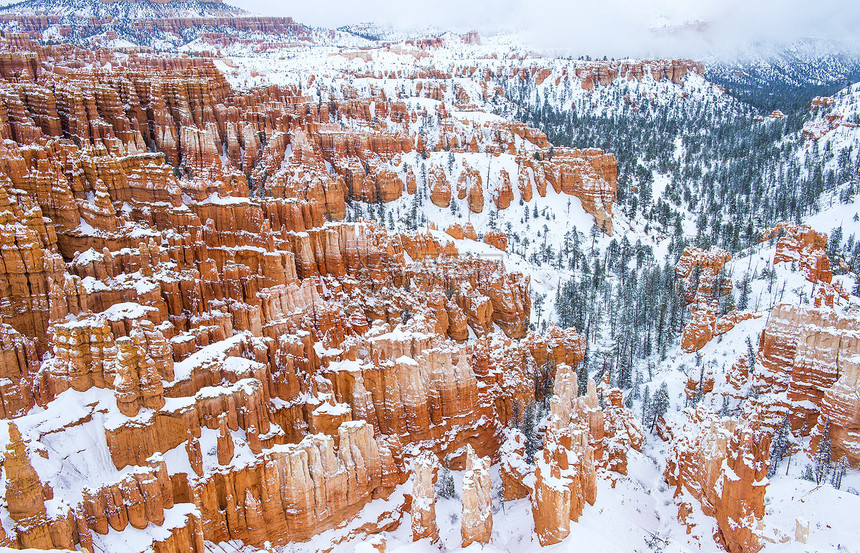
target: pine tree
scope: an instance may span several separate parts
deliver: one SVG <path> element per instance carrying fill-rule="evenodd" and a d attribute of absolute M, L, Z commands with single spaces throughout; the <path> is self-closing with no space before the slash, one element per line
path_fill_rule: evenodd
<path fill-rule="evenodd" d="M 721 408 L 719 412 L 719 416 L 725 417 L 730 415 L 729 400 L 728 396 L 723 395 L 722 404 Z"/>
<path fill-rule="evenodd" d="M 444 466 L 440 469 L 436 485 L 436 492 L 439 497 L 447 499 L 454 498 L 456 494 L 454 481 L 450 471 L 447 466 Z"/>
<path fill-rule="evenodd" d="M 756 354 L 750 337 L 747 337 L 746 344 L 747 342 L 747 347 L 749 370 L 750 374 L 754 373 L 755 367 Z"/>
<path fill-rule="evenodd" d="M 848 461 L 847 457 L 843 456 L 839 460 L 833 472 L 833 476 L 831 480 L 831 485 L 837 489 L 841 489 L 841 484 L 848 467 Z"/>
<path fill-rule="evenodd" d="M 651 427 L 651 431 L 653 432 L 656 426 L 656 422 L 667 413 L 670 406 L 670 398 L 667 385 L 664 381 L 658 390 L 655 394 L 653 404 L 653 409 Z"/>
<path fill-rule="evenodd" d="M 830 432 L 830 423 L 829 418 L 826 418 L 817 451 L 814 460 L 814 468 L 815 480 L 817 484 L 821 484 L 827 477 L 830 470 L 831 458 L 831 450 L 832 446 Z"/>
<path fill-rule="evenodd" d="M 641 389 L 642 379 L 640 371 L 637 369 L 632 391 L 632 399 L 639 399 L 641 396 Z"/>
<path fill-rule="evenodd" d="M 740 310 L 747 310 L 749 303 L 749 279 L 748 275 L 744 277 L 741 283 L 741 287 L 740 296 L 738 300 L 737 307 Z"/>
<path fill-rule="evenodd" d="M 649 421 L 651 406 L 650 389 L 648 385 L 646 385 L 643 395 L 642 406 L 642 413 L 641 418 L 643 425 L 647 424 L 648 419 Z"/>
<path fill-rule="evenodd" d="M 788 414 L 786 414 L 774 439 L 771 445 L 770 456 L 770 466 L 768 472 L 768 477 L 772 477 L 776 472 L 779 463 L 783 460 L 788 448 L 788 440 L 791 428 Z"/>
<path fill-rule="evenodd" d="M 517 399 L 515 399 L 512 404 L 511 409 L 511 423 L 515 428 L 520 428 L 521 422 L 521 418 L 522 410 L 520 401 Z"/>
<path fill-rule="evenodd" d="M 588 378 L 588 372 L 586 364 L 586 360 L 584 359 L 577 373 L 578 395 L 583 395 L 587 392 Z"/>
<path fill-rule="evenodd" d="M 537 435 L 537 418 L 534 404 L 530 404 L 526 409 L 523 415 L 522 424 L 520 429 L 526 440 L 526 456 L 528 464 L 533 464 L 534 460 L 534 456 L 540 446 Z"/>

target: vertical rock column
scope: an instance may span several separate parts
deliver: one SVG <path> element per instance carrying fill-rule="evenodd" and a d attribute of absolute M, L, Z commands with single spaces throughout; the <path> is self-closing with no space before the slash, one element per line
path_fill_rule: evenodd
<path fill-rule="evenodd" d="M 19 540 L 22 546 L 49 550 L 53 545 L 46 520 L 46 511 L 44 500 L 43 487 L 35 470 L 31 465 L 22 436 L 14 423 L 9 423 L 10 441 L 6 448 L 4 467 L 6 478 L 6 490 L 7 507 L 11 518 L 16 522 Z"/>
<path fill-rule="evenodd" d="M 505 501 L 509 501 L 528 497 L 530 492 L 525 483 L 525 479 L 529 472 L 529 467 L 526 457 L 526 441 L 524 435 L 518 429 L 513 429 L 500 449 L 501 458 L 500 475 L 503 488 L 503 497 Z"/>
<path fill-rule="evenodd" d="M 585 428 L 570 427 L 562 431 L 548 431 L 544 448 L 536 456 L 535 484 L 532 496 L 532 510 L 535 526 L 535 531 L 542 546 L 558 543 L 570 534 L 570 520 L 577 521 L 583 510 L 585 503 L 594 504 L 596 497 L 596 475 L 592 448 L 588 443 L 588 434 Z"/>
<path fill-rule="evenodd" d="M 492 485 L 489 468 L 490 464 L 489 458 L 479 458 L 471 446 L 467 446 L 466 470 L 463 481 L 462 492 L 462 518 L 461 525 L 462 547 L 467 547 L 473 543 L 489 543 L 492 533 L 493 524 L 491 506 L 491 499 Z"/>
<path fill-rule="evenodd" d="M 432 543 L 439 540 L 435 511 L 436 495 L 434 483 L 439 466 L 439 461 L 432 452 L 425 451 L 415 458 L 412 464 L 413 493 L 412 510 L 412 530 L 413 542 L 425 538 L 430 538 Z"/>

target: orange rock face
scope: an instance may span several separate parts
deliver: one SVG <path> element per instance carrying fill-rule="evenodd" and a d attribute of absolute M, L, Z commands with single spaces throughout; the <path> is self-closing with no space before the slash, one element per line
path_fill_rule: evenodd
<path fill-rule="evenodd" d="M 473 543 L 489 543 L 492 533 L 493 526 L 492 509 L 492 483 L 490 477 L 490 459 L 478 457 L 472 448 L 468 445 L 466 456 L 466 471 L 463 478 L 462 497 L 462 514 L 461 525 L 462 547 L 467 547 Z"/>
<path fill-rule="evenodd" d="M 856 425 L 855 411 L 860 405 L 853 394 L 853 370 L 850 359 L 860 351 L 860 343 L 855 336 L 859 324 L 855 318 L 843 315 L 830 308 L 814 308 L 790 305 L 780 305 L 775 307 L 760 340 L 757 361 L 761 368 L 758 378 L 761 390 L 773 394 L 784 393 L 791 404 L 792 425 L 796 430 L 805 424 L 810 429 L 821 428 L 826 417 L 830 417 L 834 460 L 845 455 L 853 466 L 859 462 L 852 430 Z"/>
<path fill-rule="evenodd" d="M 449 207 L 451 200 L 451 186 L 447 179 L 444 171 L 441 166 L 433 166 L 429 171 L 429 185 L 431 193 L 430 198 L 433 204 L 439 207 Z"/>
<path fill-rule="evenodd" d="M 500 452 L 501 459 L 500 476 L 502 482 L 503 498 L 508 501 L 529 497 L 530 490 L 525 484 L 525 479 L 531 470 L 526 459 L 526 441 L 524 435 L 518 429 L 512 429 L 507 439 L 502 445 Z"/>
<path fill-rule="evenodd" d="M 830 420 L 830 437 L 832 445 L 831 458 L 836 459 L 847 458 L 848 462 L 854 467 L 860 466 L 860 442 L 858 438 L 860 434 L 860 402 L 857 401 L 860 384 L 860 366 L 855 362 L 849 359 L 840 364 L 840 376 L 833 386 L 825 390 L 821 405 L 821 415 L 817 426 L 812 434 L 820 436 L 823 431 L 823 420 Z"/>
<path fill-rule="evenodd" d="M 713 337 L 721 335 L 727 332 L 740 322 L 762 316 L 754 313 L 733 311 L 720 318 L 719 313 L 718 301 L 712 301 L 708 303 L 693 303 L 690 319 L 682 335 L 682 349 L 687 352 L 695 352 L 704 347 Z"/>
<path fill-rule="evenodd" d="M 586 501 L 593 504 L 596 496 L 593 451 L 588 444 L 587 432 L 581 429 L 566 431 L 559 435 L 549 431 L 544 446 L 536 458 L 535 487 L 532 497 L 532 510 L 537 536 L 542 546 L 561 542 L 570 533 L 570 522 L 578 520 Z"/>
<path fill-rule="evenodd" d="M 732 282 L 721 275 L 725 263 L 731 259 L 731 254 L 719 248 L 713 247 L 708 250 L 702 250 L 687 246 L 675 268 L 675 273 L 679 280 L 679 286 L 687 303 L 692 303 L 700 298 L 707 298 L 723 296 L 732 290 Z"/>
<path fill-rule="evenodd" d="M 507 209 L 511 204 L 514 198 L 513 191 L 510 180 L 510 177 L 507 171 L 503 169 L 500 172 L 500 182 L 494 194 L 493 199 L 497 209 L 502 210 Z M 525 200 L 524 194 L 523 199 Z"/>
<path fill-rule="evenodd" d="M 830 283 L 832 279 L 830 263 L 825 251 L 829 239 L 825 233 L 818 232 L 805 225 L 797 225 L 790 223 L 781 223 L 775 227 L 765 230 L 761 237 L 762 242 L 776 236 L 781 236 L 778 241 L 773 263 L 795 263 L 811 283 L 821 282 Z"/>
<path fill-rule="evenodd" d="M 679 288 L 687 304 L 692 304 L 690 317 L 682 336 L 682 349 L 687 352 L 695 352 L 704 347 L 713 337 L 721 335 L 727 332 L 740 322 L 760 316 L 752 313 L 733 311 L 721 316 L 717 299 L 731 292 L 733 286 L 731 280 L 723 276 L 724 264 L 731 259 L 731 255 L 723 249 L 713 247 L 707 251 L 687 246 L 675 268 Z"/>
<path fill-rule="evenodd" d="M 234 541 L 254 548 L 302 541 L 339 526 L 410 478 L 410 455 L 425 451 L 412 465 L 413 495 L 367 528 L 388 529 L 411 511 L 414 538 L 436 537 L 433 480 L 438 458 L 446 455 L 455 469 L 466 469 L 462 542 L 488 543 L 492 534 L 490 469 L 518 406 L 536 402 L 536 383 L 553 378 L 540 367 L 566 366 L 568 404 L 546 454 L 545 489 L 551 472 L 579 455 L 577 486 L 565 516 L 572 520 L 582 502 L 594 502 L 594 465 L 621 470 L 626 447 L 638 447 L 631 420 L 614 399 L 604 414 L 593 386 L 583 400 L 570 395 L 570 379 L 585 354 L 585 340 L 572 328 L 530 333 L 529 277 L 507 271 L 499 260 L 460 257 L 454 245 L 425 230 L 397 233 L 355 215 L 373 209 L 376 218 L 405 193 L 447 208 L 454 196 L 473 213 L 510 208 L 517 193 L 528 202 L 534 190 L 575 196 L 609 233 L 617 174 L 614 156 L 597 150 L 552 149 L 545 134 L 518 122 L 458 118 L 465 106 L 505 93 L 488 74 L 477 90 L 427 78 L 415 95 L 447 101 L 428 113 L 373 87 L 362 92 L 345 85 L 323 101 L 289 85 L 232 89 L 212 59 L 43 45 L 11 32 L 0 37 L 0 258 L 0 403 L 5 418 L 15 418 L 5 459 L 6 504 L 14 527 L 2 542 L 17 547 L 101 550 L 107 535 L 140 529 L 153 540 L 140 546 L 162 553 L 205 552 L 205 542 Z M 448 228 L 449 234 L 507 248 L 507 235 L 468 224 Z M 303 37 L 303 26 L 245 17 L 237 25 L 250 34 L 277 28 Z M 510 497 L 529 495 L 520 463 L 506 467 Z M 180 32 L 191 21 L 134 23 L 143 32 Z M 416 131 L 432 116 L 434 132 Z M 79 451 L 97 452 L 85 467 Z M 534 500 L 537 512 L 547 512 L 551 504 Z M 524 452 L 515 438 L 510 460 Z M 42 447 L 42 440 L 78 449 Z M 28 34 L 43 23 L 27 19 Z M 517 176 L 499 168 L 520 165 Z M 201 40 L 245 40 L 226 35 Z"/>
<path fill-rule="evenodd" d="M 502 251 L 506 251 L 508 241 L 507 236 L 504 232 L 498 231 L 489 231 L 484 235 L 484 239 L 485 243 L 489 244 Z"/>
<path fill-rule="evenodd" d="M 597 149 L 580 150 L 565 148 L 542 149 L 532 157 L 518 157 L 519 172 L 518 179 L 521 197 L 527 201 L 531 198 L 533 185 L 541 196 L 545 196 L 549 184 L 557 194 L 563 193 L 579 198 L 584 209 L 593 216 L 598 227 L 607 234 L 612 235 L 612 209 L 617 189 L 617 163 L 614 156 Z"/>
<path fill-rule="evenodd" d="M 436 493 L 434 485 L 439 465 L 438 459 L 431 453 L 425 451 L 417 457 L 412 464 L 413 497 L 412 502 L 412 533 L 413 541 L 428 538 L 433 542 L 439 540 L 435 509 Z"/>
<path fill-rule="evenodd" d="M 571 521 L 577 521 L 586 504 L 595 505 L 597 491 L 596 482 L 598 465 L 616 472 L 626 473 L 626 455 L 629 448 L 640 449 L 644 441 L 644 433 L 631 412 L 623 406 L 620 389 L 609 392 L 609 403 L 604 411 L 600 409 L 596 386 L 593 380 L 589 379 L 587 394 L 579 396 L 575 371 L 565 363 L 557 365 L 555 377 L 554 394 L 550 401 L 550 426 L 546 433 L 544 446 L 536 455 L 535 481 L 531 496 L 532 512 L 539 541 L 543 546 L 561 542 L 569 534 Z M 508 448 L 515 452 L 515 441 Z M 516 455 L 508 462 L 516 464 Z"/>
<path fill-rule="evenodd" d="M 762 434 L 755 419 L 748 421 L 720 418 L 705 408 L 700 407 L 695 410 L 689 409 L 684 412 L 685 418 L 678 428 L 671 429 L 673 439 L 665 475 L 669 485 L 675 487 L 677 498 L 686 492 L 699 501 L 704 514 L 717 518 L 720 539 L 728 551 L 735 553 L 756 552 L 762 547 L 761 537 L 756 533 L 758 523 L 764 515 L 764 498 L 767 482 L 770 439 Z M 690 511 L 682 502 L 679 506 L 679 519 L 688 524 L 685 513 Z"/>

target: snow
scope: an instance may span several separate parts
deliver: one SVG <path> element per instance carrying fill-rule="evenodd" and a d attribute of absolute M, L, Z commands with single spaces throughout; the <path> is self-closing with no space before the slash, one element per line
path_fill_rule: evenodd
<path fill-rule="evenodd" d="M 310 95 L 331 98 L 331 90 L 347 83 L 366 95 L 374 88 L 430 114 L 429 125 L 442 101 L 418 96 L 413 76 L 429 69 L 452 72 L 467 66 L 495 70 L 505 66 L 551 69 L 552 75 L 535 88 L 538 96 L 561 110 L 591 104 L 596 114 L 615 109 L 611 96 L 621 93 L 662 103 L 707 99 L 722 107 L 731 101 L 703 77 L 691 74 L 680 87 L 646 77 L 640 82 L 619 82 L 588 93 L 575 82 L 563 89 L 555 85 L 556 76 L 573 71 L 580 61 L 529 56 L 514 34 L 485 37 L 483 46 L 462 45 L 454 36 L 445 36 L 447 46 L 424 58 L 406 44 L 386 49 L 353 33 L 373 34 L 395 42 L 420 33 L 356 26 L 330 34 L 307 28 L 314 44 L 254 52 L 239 40 L 214 61 L 234 88 L 243 89 L 269 84 L 300 85 Z M 492 544 L 460 549 L 459 519 L 462 506 L 457 498 L 439 500 L 436 507 L 443 551 L 589 551 L 624 552 L 649 550 L 648 541 L 660 539 L 662 551 L 719 551 L 713 539 L 714 519 L 705 516 L 691 497 L 673 498 L 662 474 L 666 445 L 650 436 L 643 453 L 629 452 L 627 476 L 600 472 L 597 505 L 588 506 L 564 543 L 542 549 L 534 538 L 530 501 L 494 502 L 494 531 Z M 557 249 L 573 229 L 587 236 L 595 222 L 578 199 L 548 189 L 545 198 L 535 192 L 530 203 L 521 205 L 515 156 L 505 154 L 432 152 L 426 160 L 412 152 L 401 156 L 399 171 L 409 165 L 418 176 L 421 164 L 450 166 L 448 180 L 455 182 L 466 163 L 482 174 L 485 209 L 481 214 L 470 213 L 465 200 L 454 199 L 458 212 L 424 203 L 422 213 L 438 227 L 431 235 L 442 243 L 453 243 L 461 255 L 501 261 L 506 270 L 526 275 L 535 304 L 529 321 L 537 326 L 554 321 L 552 301 L 559 286 L 575 273 L 536 262 L 532 256 L 544 242 Z M 66 391 L 45 409 L 37 407 L 15 421 L 37 454 L 30 456 L 41 479 L 54 485 L 56 498 L 50 509 L 62 510 L 59 499 L 74 506 L 87 484 L 120 480 L 129 468 L 119 472 L 110 461 L 104 431 L 130 421 L 119 414 L 111 391 L 94 389 L 84 393 Z M 653 390 L 666 382 L 674 409 L 666 415 L 670 421 L 678 417 L 686 381 L 703 363 L 714 367 L 718 380 L 738 357 L 746 355 L 747 340 L 756 344 L 772 307 L 779 303 L 809 303 L 811 284 L 788 264 L 775 265 L 773 281 L 759 277 L 763 268 L 772 266 L 774 244 L 766 243 L 737 254 L 725 270 L 734 281 L 750 273 L 750 309 L 763 317 L 742 322 L 695 354 L 682 353 L 676 344 L 664 360 L 656 355 L 637 364 L 639 372 L 654 366 Z M 767 487 L 766 536 L 790 536 L 787 543 L 766 543 L 764 552 L 846 550 L 860 542 L 855 520 L 860 497 L 826 485 L 817 487 L 798 478 L 805 463 L 798 459 L 791 473 L 755 483 Z M 204 348 L 175 365 L 175 385 L 190 380 L 195 369 L 213 367 L 242 376 L 259 369 L 257 362 L 226 354 L 252 335 L 241 333 Z M 501 122 L 494 103 L 484 102 L 476 79 L 454 77 L 443 99 L 458 126 Z M 407 482 L 385 500 L 377 499 L 343 525 L 281 551 L 315 551 L 399 506 L 410 489 Z M 166 526 L 98 535 L 96 545 L 106 551 L 140 551 L 191 512 L 189 504 L 179 504 L 168 512 Z M 823 198 L 821 211 L 804 222 L 825 233 L 840 225 L 846 237 L 860 234 L 860 195 L 841 205 L 836 192 Z M 616 236 L 652 247 L 658 261 L 667 256 L 669 238 L 648 229 L 644 220 L 626 218 L 619 208 L 614 218 Z M 89 276 L 81 280 L 89 295 L 121 288 L 143 296 L 158 291 L 159 279 L 136 272 L 103 283 Z M 164 411 L 189 409 L 195 400 L 260 390 L 260 380 L 244 378 L 235 383 L 203 387 L 194 398 L 168 398 Z M 508 253 L 478 241 L 455 240 L 443 232 L 449 225 L 471 222 L 480 235 L 490 229 L 492 216 L 495 227 L 509 234 Z M 37 0 L 15 9 L 57 11 L 64 19 L 89 17 L 114 8 L 76 0 L 54 4 Z M 409 553 L 440 550 L 425 540 L 412 544 L 408 512 L 398 530 L 383 533 L 389 551 Z M 820 117 L 812 125 L 826 132 L 820 147 L 860 149 L 857 129 L 844 125 L 831 130 Z M 166 8 L 141 3 L 120 8 L 136 17 L 156 17 L 168 8 L 192 17 L 215 7 L 182 2 Z M 180 37 L 153 37 L 150 45 L 179 52 L 199 52 L 212 47 L 192 31 Z M 369 341 L 405 341 L 429 337 L 400 325 L 389 331 L 373 327 L 367 334 Z M 491 202 L 503 169 L 511 176 L 514 198 L 510 208 L 497 213 Z M 205 471 L 217 470 L 217 430 L 203 427 L 200 439 Z M 132 301 L 111 306 L 102 314 L 110 320 L 145 317 L 152 308 Z M 163 453 L 170 474 L 193 474 L 183 444 Z M 324 395 L 300 400 L 316 406 L 315 413 L 341 417 L 351 411 L 346 403 L 333 404 Z M 849 98 L 860 94 L 857 84 L 839 97 L 827 114 L 839 114 L 847 121 L 857 115 Z M 243 431 L 230 431 L 236 446 L 233 468 L 254 462 Z M 407 194 L 384 208 L 402 228 L 414 198 Z M 455 85 L 464 90 L 484 111 L 452 108 Z M 692 504 L 693 535 L 677 521 L 677 500 Z M 212 194 L 200 204 L 226 206 L 250 203 L 251 199 Z M 84 39 L 114 49 L 135 45 L 124 36 L 109 41 L 103 33 Z M 794 527 L 798 519 L 810 521 L 809 545 L 793 542 Z M 670 175 L 654 171 L 653 198 L 661 198 L 671 181 Z M 332 361 L 328 371 L 360 372 L 361 361 Z M 77 255 L 74 264 L 101 263 L 101 253 L 92 248 Z M 335 551 L 370 551 L 371 544 L 353 541 L 335 545 Z M 252 548 L 228 543 L 206 545 L 210 551 L 250 552 Z M 74 233 L 95 238 L 102 233 L 81 219 Z M 695 215 L 682 210 L 684 234 L 695 234 Z M 842 489 L 860 488 L 860 473 L 850 470 Z M 132 237 L 160 236 L 142 226 L 128 223 Z M 314 343 L 317 356 L 334 358 L 343 352 Z M 603 253 L 612 238 L 599 235 L 592 246 L 596 255 Z M 677 137 L 675 159 L 684 157 L 683 138 Z M 535 147 L 517 137 L 517 146 L 527 153 Z M 154 413 L 144 409 L 134 421 L 146 421 Z M 724 477 L 734 480 L 739 477 L 724 463 Z M 60 36 L 57 27 L 44 31 L 46 39 Z M 463 474 L 454 470 L 457 490 L 461 489 Z M 273 407 L 284 408 L 289 404 L 274 397 Z M 1 430 L 0 447 L 9 441 L 6 430 Z M 497 465 L 492 470 L 495 487 L 499 482 Z M 849 277 L 836 276 L 850 290 Z M 417 364 L 405 355 L 397 363 Z M 519 60 L 502 59 L 507 55 L 523 55 Z M 404 78 L 387 78 L 399 70 Z M 272 435 L 284 431 L 273 424 Z M 590 239 L 583 246 L 592 251 Z M 361 206 L 362 214 L 373 206 Z"/>
<path fill-rule="evenodd" d="M 123 531 L 119 532 L 111 528 L 105 536 L 96 533 L 92 533 L 95 551 L 123 551 L 134 552 L 151 550 L 153 542 L 166 540 L 171 534 L 172 529 L 186 525 L 186 519 L 191 515 L 201 516 L 192 503 L 177 503 L 170 509 L 164 510 L 165 522 L 161 527 L 149 522 L 146 528 L 137 529 L 129 524 Z"/>
<path fill-rule="evenodd" d="M 221 341 L 202 348 L 174 366 L 175 383 L 186 380 L 190 377 L 194 368 L 206 366 L 219 362 L 227 362 L 227 364 L 236 367 L 235 363 L 241 363 L 241 361 L 228 360 L 227 352 L 252 335 L 247 332 L 243 332 L 232 335 L 233 336 Z"/>
<path fill-rule="evenodd" d="M 27 415 L 14 420 L 24 439 L 30 442 L 30 449 L 40 449 L 43 455 L 31 454 L 30 459 L 42 482 L 50 482 L 54 490 L 56 500 L 74 506 L 81 502 L 83 489 L 102 482 L 117 482 L 134 467 L 117 470 L 113 464 L 106 440 L 105 429 L 121 421 L 130 420 L 119 413 L 112 390 L 93 388 L 85 392 L 70 390 L 62 393 L 44 409 L 35 406 Z M 7 426 L 1 424 L 0 447 L 5 447 L 9 440 Z"/>
<path fill-rule="evenodd" d="M 314 410 L 314 413 L 320 415 L 326 415 L 336 417 L 351 414 L 351 409 L 349 405 L 345 403 L 338 403 L 333 405 L 328 403 L 324 403 Z"/>
<path fill-rule="evenodd" d="M 130 302 L 123 302 L 114 304 L 101 313 L 110 321 L 117 321 L 125 319 L 138 319 L 143 318 L 153 311 L 157 312 L 157 308 L 142 305 L 138 303 Z"/>

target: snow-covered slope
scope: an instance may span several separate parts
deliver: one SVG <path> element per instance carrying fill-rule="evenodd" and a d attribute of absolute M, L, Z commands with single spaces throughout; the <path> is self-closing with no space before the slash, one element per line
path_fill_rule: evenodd
<path fill-rule="evenodd" d="M 221 2 L 209 2 L 194 0 L 172 0 L 168 2 L 151 2 L 147 0 L 121 0 L 109 3 L 98 0 L 26 0 L 0 8 L 0 15 L 45 16 L 59 17 L 65 23 L 72 23 L 76 20 L 91 18 L 102 20 L 112 18 L 121 20 L 144 19 L 153 19 L 171 17 L 233 17 L 249 14 L 240 8 Z"/>
<path fill-rule="evenodd" d="M 840 41 L 821 39 L 807 39 L 783 45 L 756 45 L 733 58 L 715 57 L 705 60 L 708 68 L 707 77 L 726 87 L 731 93 L 765 111 L 791 108 L 802 109 L 811 95 L 828 95 L 852 82 L 860 81 L 860 44 L 856 41 Z"/>

